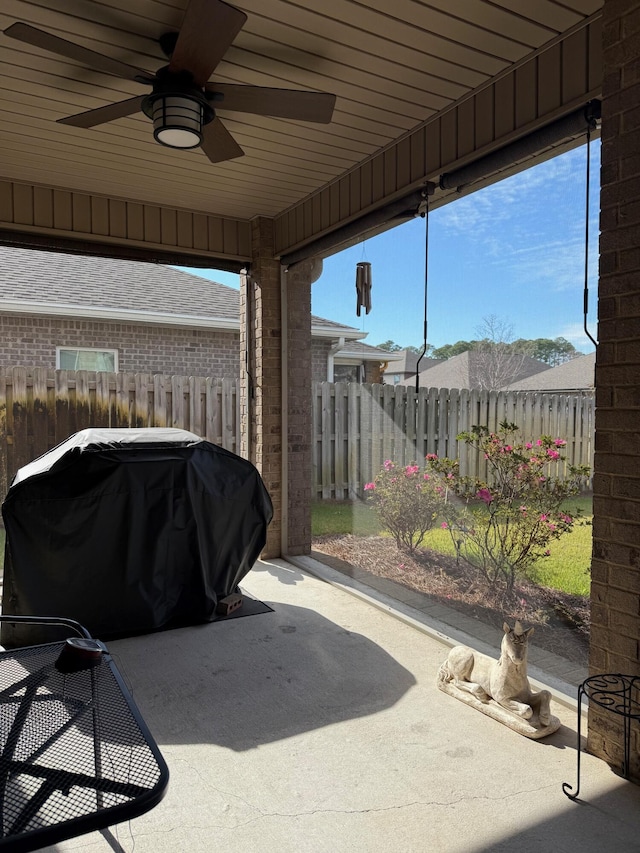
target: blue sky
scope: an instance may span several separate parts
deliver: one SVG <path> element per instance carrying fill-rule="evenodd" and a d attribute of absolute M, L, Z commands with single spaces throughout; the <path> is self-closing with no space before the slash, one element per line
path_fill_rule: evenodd
<path fill-rule="evenodd" d="M 481 190 L 460 197 L 456 201 L 430 213 L 427 312 L 429 343 L 435 346 L 478 337 L 484 318 L 492 315 L 504 326 L 511 326 L 513 338 L 567 338 L 580 352 L 593 352 L 593 346 L 583 332 L 586 152 L 584 146 Z M 366 342 L 375 345 L 390 339 L 402 346 L 423 344 L 425 256 L 425 220 L 419 218 L 325 259 L 322 274 L 312 288 L 312 311 L 316 315 L 366 331 Z M 598 216 L 599 202 L 599 142 L 591 143 L 589 298 L 588 329 L 596 338 Z M 365 260 L 372 264 L 372 311 L 357 317 L 356 309 L 355 273 L 357 262 Z M 238 288 L 238 277 L 226 272 L 189 270 Z"/>

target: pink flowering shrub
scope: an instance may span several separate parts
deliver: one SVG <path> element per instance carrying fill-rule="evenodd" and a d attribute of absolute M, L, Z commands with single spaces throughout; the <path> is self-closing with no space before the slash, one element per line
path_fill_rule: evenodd
<path fill-rule="evenodd" d="M 427 467 L 434 478 L 439 476 L 458 499 L 446 502 L 443 513 L 459 557 L 477 569 L 489 585 L 511 594 L 517 576 L 526 576 L 536 560 L 550 554 L 549 543 L 573 529 L 574 515 L 560 508 L 566 500 L 580 492 L 589 473 L 587 466 L 575 467 L 567 463 L 563 451 L 567 441 L 542 435 L 536 442 L 518 443 L 517 437 L 518 426 L 504 421 L 496 432 L 490 432 L 486 427 L 474 426 L 470 431 L 459 435 L 458 439 L 477 449 L 479 459 L 486 459 L 489 474 L 486 482 L 460 474 L 457 461 L 427 457 Z"/>
<path fill-rule="evenodd" d="M 412 552 L 421 545 L 427 532 L 432 528 L 436 520 L 442 513 L 445 489 L 441 486 L 439 477 L 432 478 L 416 464 L 411 464 L 404 467 L 397 466 L 390 460 L 386 460 L 373 482 L 365 484 L 364 489 L 368 500 L 373 504 L 381 526 L 392 534 L 398 547 L 403 547 Z"/>

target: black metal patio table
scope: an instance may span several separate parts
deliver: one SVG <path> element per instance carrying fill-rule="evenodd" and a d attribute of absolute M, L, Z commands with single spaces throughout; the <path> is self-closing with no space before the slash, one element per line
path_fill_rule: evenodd
<path fill-rule="evenodd" d="M 164 797 L 170 772 L 105 645 L 93 639 L 83 627 L 71 620 L 7 616 L 0 616 L 0 621 L 13 622 L 24 621 L 65 625 L 80 635 L 68 640 L 0 652 L 0 851 L 31 851 L 70 838 L 126 821 L 153 808 Z"/>

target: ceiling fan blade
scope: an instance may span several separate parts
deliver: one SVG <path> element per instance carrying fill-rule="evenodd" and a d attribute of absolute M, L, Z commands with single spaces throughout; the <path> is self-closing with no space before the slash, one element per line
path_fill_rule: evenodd
<path fill-rule="evenodd" d="M 152 82 L 154 77 L 147 72 L 101 54 L 89 49 L 23 23 L 14 23 L 4 31 L 5 35 L 23 42 L 76 61 L 89 67 L 111 75 L 128 79 L 143 77 Z"/>
<path fill-rule="evenodd" d="M 90 128 L 113 120 L 131 115 L 140 110 L 144 96 L 139 96 L 101 107 L 56 120 L 58 123 L 83 128 Z"/>
<path fill-rule="evenodd" d="M 245 13 L 219 0 L 190 0 L 176 44 L 169 63 L 169 68 L 171 72 L 190 71 L 199 87 L 204 85 L 247 20 Z"/>
<path fill-rule="evenodd" d="M 210 161 L 215 163 L 233 159 L 244 155 L 243 151 L 222 123 L 218 117 L 217 117 L 203 128 L 203 140 L 201 147 L 204 152 Z"/>
<path fill-rule="evenodd" d="M 239 111 L 253 114 L 322 123 L 330 123 L 336 100 L 336 95 L 325 93 L 269 88 L 257 86 L 213 83 L 206 86 L 207 91 L 222 95 L 224 99 L 211 101 L 214 109 Z"/>

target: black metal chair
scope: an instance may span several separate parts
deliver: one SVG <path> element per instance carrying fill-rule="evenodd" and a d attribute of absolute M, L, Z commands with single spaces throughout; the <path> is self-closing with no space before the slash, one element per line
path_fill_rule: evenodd
<path fill-rule="evenodd" d="M 128 820 L 157 806 L 167 790 L 169 770 L 105 645 L 74 620 L 64 618 L 3 615 L 0 622 L 22 623 L 69 628 L 76 635 L 66 640 L 0 651 L 0 851 L 30 851 Z"/>

